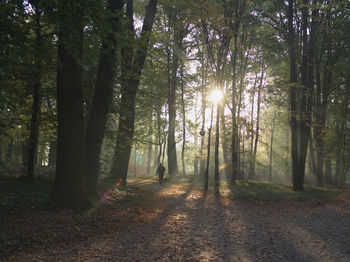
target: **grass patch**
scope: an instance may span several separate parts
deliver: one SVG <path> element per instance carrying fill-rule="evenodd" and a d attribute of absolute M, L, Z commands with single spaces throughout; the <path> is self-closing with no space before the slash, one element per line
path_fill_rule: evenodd
<path fill-rule="evenodd" d="M 292 184 L 283 184 L 264 182 L 250 181 L 248 182 L 239 182 L 236 186 L 227 185 L 222 189 L 222 193 L 227 196 L 233 199 L 240 200 L 259 200 L 268 201 L 291 200 L 298 200 L 319 199 L 323 199 L 332 197 L 337 195 L 341 193 L 341 190 L 333 188 L 323 188 L 311 186 L 305 186 L 305 191 L 295 192 L 292 189 Z"/>
<path fill-rule="evenodd" d="M 23 211 L 36 210 L 42 209 L 46 204 L 51 190 L 52 184 L 48 182 L 32 182 L 26 181 L 22 179 L 11 179 L 7 180 L 0 180 L 0 213 L 11 214 L 18 213 Z"/>
<path fill-rule="evenodd" d="M 324 188 L 305 185 L 305 191 L 297 192 L 293 192 L 291 184 L 285 184 L 265 182 L 255 181 L 238 181 L 236 185 L 232 186 L 222 179 L 220 182 L 220 194 L 235 200 L 259 200 L 264 201 L 297 200 L 320 199 L 324 199 L 334 197 L 342 193 L 342 189 L 330 188 Z M 198 189 L 203 189 L 204 182 L 202 178 L 192 175 L 185 176 L 180 176 L 171 180 L 170 183 L 183 185 L 187 186 L 191 186 Z M 209 192 L 215 192 L 214 187 L 213 178 L 209 178 Z"/>

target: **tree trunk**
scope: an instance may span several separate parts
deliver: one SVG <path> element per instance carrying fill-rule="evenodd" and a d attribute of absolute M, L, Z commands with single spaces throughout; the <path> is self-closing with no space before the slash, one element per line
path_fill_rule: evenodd
<path fill-rule="evenodd" d="M 137 150 L 135 145 L 134 152 L 134 178 L 136 178 L 137 168 Z"/>
<path fill-rule="evenodd" d="M 257 72 L 255 75 L 255 79 L 251 96 L 252 97 L 251 100 L 252 100 L 251 105 L 251 132 L 250 151 L 250 162 L 249 175 L 249 179 L 252 179 L 253 177 L 253 171 L 254 165 L 253 161 L 254 143 L 254 108 L 255 98 L 256 86 L 258 79 Z"/>
<path fill-rule="evenodd" d="M 163 141 L 162 159 L 162 163 L 164 163 L 165 157 L 165 150 L 167 142 L 166 143 L 167 139 L 166 134 Z"/>
<path fill-rule="evenodd" d="M 270 149 L 269 166 L 269 180 L 271 183 L 272 179 L 272 165 L 273 149 L 273 144 L 274 136 L 275 124 L 276 116 L 277 112 L 276 111 L 274 112 L 272 128 L 271 133 L 270 145 Z"/>
<path fill-rule="evenodd" d="M 159 103 L 156 111 L 157 123 L 157 136 L 158 146 L 156 147 L 158 150 L 157 154 L 155 154 L 156 156 L 154 166 L 157 167 L 159 166 L 161 158 L 162 152 L 162 148 L 164 141 L 162 140 L 161 133 L 161 115 L 160 117 L 161 111 L 161 107 Z"/>
<path fill-rule="evenodd" d="M 172 61 L 170 66 L 170 48 L 168 47 L 168 55 L 167 59 L 168 65 L 168 105 L 169 117 L 168 140 L 168 145 L 167 149 L 168 159 L 168 173 L 170 177 L 176 175 L 178 172 L 176 145 L 175 134 L 176 124 L 175 119 L 176 121 L 176 95 L 177 75 L 179 60 L 178 51 L 182 49 L 182 45 L 183 37 L 182 31 L 178 32 L 175 32 L 174 39 L 175 45 L 172 56 Z"/>
<path fill-rule="evenodd" d="M 342 187 L 343 185 L 342 177 L 343 163 L 343 157 L 342 159 L 343 154 L 342 151 L 344 150 L 341 145 L 337 148 L 336 152 L 336 156 L 335 171 L 335 179 L 337 187 Z M 337 123 L 337 135 L 342 138 L 343 136 L 342 131 L 343 133 L 344 127 L 344 125 L 342 124 Z"/>
<path fill-rule="evenodd" d="M 117 140 L 112 169 L 112 173 L 114 178 L 121 180 L 122 184 L 126 186 L 126 183 L 130 154 L 133 142 L 134 129 L 136 96 L 140 81 L 141 75 L 149 44 L 150 34 L 153 24 L 156 11 L 157 0 L 150 0 L 150 1 L 146 8 L 146 12 L 143 24 L 141 36 L 138 40 L 137 50 L 131 66 L 132 71 L 129 71 L 129 68 L 124 69 L 124 76 L 122 76 L 121 97 L 119 117 L 119 127 L 117 133 Z M 129 52 L 123 56 L 131 53 Z"/>
<path fill-rule="evenodd" d="M 304 0 L 302 10 L 302 20 L 301 27 L 303 47 L 303 54 L 301 66 L 301 82 L 303 89 L 301 92 L 301 97 L 299 117 L 299 131 L 298 150 L 299 148 L 298 157 L 297 172 L 296 174 L 298 177 L 296 186 L 293 183 L 294 189 L 293 187 L 294 191 L 304 190 L 304 186 L 305 168 L 307 153 L 308 143 L 310 135 L 311 117 L 312 97 L 312 93 L 308 84 L 308 62 L 309 58 L 308 41 L 307 31 L 308 25 L 308 7 L 306 2 Z"/>
<path fill-rule="evenodd" d="M 42 60 L 41 55 L 43 44 L 42 34 L 41 29 L 41 12 L 38 6 L 34 6 L 35 12 L 35 38 L 36 36 L 35 45 L 35 56 L 34 65 L 35 69 L 32 82 L 32 95 L 33 99 L 31 120 L 30 125 L 28 144 L 28 157 L 26 173 L 26 179 L 32 180 L 34 176 L 35 161 L 38 148 L 39 132 L 39 128 L 41 108 L 41 82 Z"/>
<path fill-rule="evenodd" d="M 220 111 L 220 130 L 221 128 L 220 135 L 222 148 L 225 166 L 225 172 L 227 180 L 228 181 L 231 174 L 232 174 L 231 161 L 230 156 L 229 158 L 228 147 L 227 134 L 225 118 L 224 112 L 225 108 L 225 101 L 222 101 L 222 103 Z"/>
<path fill-rule="evenodd" d="M 310 136 L 309 145 L 309 157 L 310 171 L 310 175 L 315 177 L 317 181 L 317 165 L 315 157 L 314 148 L 314 144 L 312 139 Z"/>
<path fill-rule="evenodd" d="M 168 162 L 168 172 L 169 176 L 173 176 L 177 174 L 178 173 L 177 156 L 176 152 L 175 129 L 176 125 L 175 127 L 176 121 L 175 123 L 176 115 L 176 109 L 175 105 L 176 99 L 176 81 L 177 61 L 173 61 L 173 64 L 172 69 L 174 73 L 175 70 L 175 75 L 173 74 L 172 81 L 170 81 L 170 85 L 168 89 L 168 109 L 169 113 L 168 117 L 169 117 L 168 140 L 167 146 Z M 175 57 L 174 60 L 178 60 Z"/>
<path fill-rule="evenodd" d="M 236 114 L 236 79 L 237 49 L 237 39 L 238 35 L 236 34 L 239 32 L 235 32 L 237 33 L 234 33 L 234 48 L 232 58 L 233 67 L 232 69 L 233 73 L 232 84 L 232 108 L 231 112 L 232 118 L 232 126 L 231 147 L 231 159 L 232 165 L 231 163 L 232 173 L 230 183 L 233 185 L 237 184 L 236 183 L 238 171 L 238 154 L 237 149 L 238 133 Z"/>
<path fill-rule="evenodd" d="M 56 140 L 52 140 L 50 141 L 49 150 L 48 163 L 49 167 L 53 167 L 56 166 L 57 150 L 57 144 Z"/>
<path fill-rule="evenodd" d="M 116 72 L 116 65 L 118 44 L 115 35 L 120 29 L 120 15 L 119 13 L 123 8 L 125 0 L 108 0 L 107 4 L 107 8 L 113 15 L 109 21 L 110 31 L 107 35 L 106 39 L 103 40 L 100 52 L 99 63 L 97 71 L 96 85 L 86 130 L 85 147 L 85 174 L 87 183 L 88 195 L 93 196 L 97 195 L 97 185 L 99 174 L 99 166 L 101 149 L 106 129 L 107 118 L 113 99 L 113 94 L 114 80 Z"/>
<path fill-rule="evenodd" d="M 182 171 L 183 175 L 186 175 L 185 158 L 185 153 L 186 135 L 186 114 L 185 109 L 184 90 L 184 84 L 183 65 L 182 63 L 180 71 L 181 83 L 180 82 L 181 90 L 181 98 L 182 116 L 182 143 L 182 152 L 181 156 L 182 164 Z"/>
<path fill-rule="evenodd" d="M 148 134 L 148 135 L 152 142 L 148 143 L 147 158 L 147 171 L 146 169 L 147 174 L 150 174 L 152 158 L 153 150 L 153 121 L 152 117 L 153 115 L 151 111 L 151 123 L 149 127 Z"/>
<path fill-rule="evenodd" d="M 259 138 L 260 120 L 260 115 L 261 97 L 261 92 L 264 75 L 265 71 L 264 66 L 264 62 L 261 74 L 260 81 L 258 89 L 257 111 L 256 130 L 256 134 L 254 143 L 254 147 L 252 161 L 252 169 L 251 178 L 254 178 L 255 176 L 255 167 L 257 150 Z"/>
<path fill-rule="evenodd" d="M 220 129 L 220 106 L 218 102 L 216 109 L 217 110 L 216 119 L 216 123 L 215 142 L 214 163 L 214 185 L 215 189 L 217 189 L 219 185 L 219 147 Z"/>
<path fill-rule="evenodd" d="M 58 59 L 57 82 L 58 129 L 57 148 L 57 157 L 56 174 L 51 195 L 54 201 L 59 205 L 65 207 L 79 209 L 84 209 L 90 207 L 90 203 L 87 197 L 83 171 L 83 108 L 82 85 L 82 68 L 81 64 L 83 41 L 83 16 L 82 11 L 76 8 L 76 1 L 66 1 L 61 5 L 60 15 L 58 41 Z"/>
<path fill-rule="evenodd" d="M 204 66 L 204 60 L 203 58 L 202 65 L 202 80 L 201 99 L 201 114 L 202 120 L 201 135 L 201 139 L 200 158 L 200 175 L 203 176 L 205 171 L 205 157 L 204 153 L 205 133 L 205 129 L 204 131 L 205 125 L 205 121 L 206 101 L 206 84 L 207 68 L 208 67 Z"/>
<path fill-rule="evenodd" d="M 211 138 L 211 134 L 213 118 L 213 106 L 212 104 L 211 111 L 211 115 L 210 126 L 208 132 L 208 139 L 207 152 L 207 156 L 206 167 L 204 177 L 205 179 L 204 190 L 208 190 L 209 178 L 209 172 L 210 156 Z"/>
<path fill-rule="evenodd" d="M 195 115 L 194 132 L 194 143 L 195 153 L 193 166 L 194 168 L 194 175 L 198 175 L 199 160 L 198 151 L 198 122 L 197 113 L 198 115 L 197 108 L 197 104 L 198 100 L 196 98 L 195 109 Z"/>
<path fill-rule="evenodd" d="M 297 105 L 296 101 L 297 97 L 297 73 L 296 58 L 295 41 L 294 18 L 294 0 L 288 0 L 288 10 L 287 14 L 288 20 L 288 41 L 290 64 L 290 116 L 292 148 L 292 167 L 293 189 L 295 191 L 304 191 L 303 180 L 303 175 L 300 174 L 300 172 L 304 172 L 300 169 L 299 152 L 299 140 L 297 114 Z"/>
<path fill-rule="evenodd" d="M 14 139 L 12 138 L 10 138 L 8 144 L 6 153 L 5 158 L 5 160 L 6 162 L 10 162 L 13 158 L 14 144 Z"/>
<path fill-rule="evenodd" d="M 325 160 L 325 176 L 327 181 L 331 181 L 332 184 L 332 162 L 331 155 L 329 155 Z"/>

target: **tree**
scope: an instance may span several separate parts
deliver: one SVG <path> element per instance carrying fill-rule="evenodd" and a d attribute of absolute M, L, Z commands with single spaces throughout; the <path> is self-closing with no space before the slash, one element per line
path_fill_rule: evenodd
<path fill-rule="evenodd" d="M 107 14 L 109 24 L 102 42 L 100 53 L 99 63 L 97 71 L 96 84 L 93 99 L 86 130 L 85 147 L 85 174 L 87 181 L 87 188 L 90 195 L 97 195 L 97 185 L 99 170 L 99 163 L 102 144 L 106 128 L 107 118 L 113 98 L 113 90 L 115 82 L 117 59 L 117 50 L 119 45 L 117 39 L 116 39 L 120 29 L 121 19 L 121 13 L 125 1 L 121 0 L 109 0 L 107 3 L 107 10 L 110 10 Z"/>
<path fill-rule="evenodd" d="M 33 62 L 34 64 L 33 77 L 31 82 L 33 102 L 32 105 L 32 112 L 30 126 L 28 144 L 28 154 L 26 175 L 27 179 L 33 179 L 34 175 L 34 169 L 37 152 L 38 143 L 39 135 L 39 120 L 41 103 L 42 97 L 41 93 L 42 83 L 42 59 L 41 54 L 43 51 L 43 41 L 41 21 L 42 11 L 40 6 L 38 2 L 34 1 L 33 5 L 35 14 L 34 17 L 35 27 L 34 25 L 35 39 L 35 57 Z"/>
<path fill-rule="evenodd" d="M 64 207 L 80 209 L 85 209 L 89 207 L 90 203 L 87 196 L 83 170 L 83 108 L 82 85 L 82 69 L 81 65 L 83 38 L 84 12 L 84 5 L 81 1 L 67 0 L 59 3 L 58 11 L 58 48 L 57 91 L 58 121 L 57 156 L 56 173 L 51 196 L 56 203 Z"/>
<path fill-rule="evenodd" d="M 124 64 L 122 61 L 122 73 L 121 94 L 121 98 L 119 116 L 119 126 L 117 134 L 117 140 L 115 153 L 112 168 L 112 173 L 114 177 L 122 180 L 122 184 L 126 185 L 128 166 L 133 139 L 135 115 L 135 101 L 140 81 L 141 74 L 147 53 L 150 38 L 150 34 L 153 24 L 156 12 L 157 0 L 150 0 L 150 1 L 146 8 L 146 12 L 140 37 L 137 41 L 137 48 L 134 52 L 126 51 L 122 52 L 122 57 L 123 61 L 127 60 Z M 133 15 L 132 1 L 128 0 L 127 3 L 127 16 L 132 26 L 132 13 Z M 124 44 L 130 44 L 130 31 L 128 31 Z M 135 53 L 134 57 L 131 56 Z M 131 49 L 130 46 L 127 47 Z"/>

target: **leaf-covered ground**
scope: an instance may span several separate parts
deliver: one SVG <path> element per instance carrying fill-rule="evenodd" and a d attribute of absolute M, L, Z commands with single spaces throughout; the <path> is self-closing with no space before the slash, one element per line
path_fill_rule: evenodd
<path fill-rule="evenodd" d="M 188 185 L 167 184 L 160 186 L 152 180 L 132 180 L 127 191 L 111 190 L 104 195 L 98 205 L 87 214 L 77 214 L 67 210 L 59 211 L 30 207 L 19 212 L 0 209 L 0 261 L 350 261 L 350 198 L 348 194 L 343 194 L 334 198 L 303 200 L 260 201 L 256 200 L 239 200 L 207 193 Z"/>

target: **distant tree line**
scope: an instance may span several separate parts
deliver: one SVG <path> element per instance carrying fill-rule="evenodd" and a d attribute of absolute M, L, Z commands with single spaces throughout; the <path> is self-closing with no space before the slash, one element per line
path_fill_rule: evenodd
<path fill-rule="evenodd" d="M 35 169 L 43 163 L 56 169 L 51 198 L 61 206 L 84 209 L 91 205 L 90 199 L 98 195 L 97 186 L 102 174 L 125 185 L 130 168 L 139 153 L 143 155 L 146 173 L 151 173 L 160 162 L 165 162 L 169 176 L 192 173 L 207 179 L 212 172 L 216 186 L 223 175 L 231 185 L 246 179 L 267 179 L 271 181 L 292 181 L 294 191 L 304 190 L 304 183 L 344 186 L 349 168 L 350 41 L 350 4 L 346 1 L 313 0 L 259 1 L 244 0 L 192 1 L 149 0 L 145 1 L 121 0 L 94 1 L 84 0 L 43 1 L 39 0 L 23 1 L 8 0 L 1 3 L 0 134 L 0 170 L 6 172 L 14 166 L 20 167 L 28 180 L 34 179 Z M 224 100 L 214 106 L 210 101 L 209 94 L 214 87 L 224 93 Z"/>

